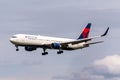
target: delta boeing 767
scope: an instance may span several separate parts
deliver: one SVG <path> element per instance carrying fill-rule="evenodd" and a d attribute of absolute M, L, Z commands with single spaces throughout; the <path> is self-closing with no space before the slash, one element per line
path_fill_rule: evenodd
<path fill-rule="evenodd" d="M 80 49 L 88 47 L 92 44 L 102 43 L 104 41 L 91 42 L 89 42 L 93 39 L 105 36 L 108 33 L 109 27 L 107 29 L 104 34 L 100 35 L 101 36 L 88 37 L 89 35 L 90 30 L 91 26 L 91 23 L 88 23 L 88 24 L 83 30 L 79 37 L 76 39 L 59 38 L 53 37 L 43 36 L 39 35 L 35 35 L 19 34 L 14 35 L 10 38 L 10 42 L 14 44 L 16 48 L 16 51 L 19 51 L 19 48 L 17 47 L 21 46 L 24 47 L 26 51 L 33 51 L 37 49 L 38 48 L 42 48 L 43 50 L 43 51 L 42 55 L 46 55 L 49 53 L 45 51 L 47 50 L 45 49 L 56 49 L 58 50 L 57 54 L 59 54 L 63 53 L 63 50 L 73 50 Z"/>

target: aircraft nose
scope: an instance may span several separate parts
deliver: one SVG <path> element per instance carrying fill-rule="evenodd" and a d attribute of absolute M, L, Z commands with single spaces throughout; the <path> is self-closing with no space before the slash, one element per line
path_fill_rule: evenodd
<path fill-rule="evenodd" d="M 10 38 L 10 42 L 13 42 L 13 40 L 14 39 Z"/>
<path fill-rule="evenodd" d="M 17 42 L 17 36 L 15 35 L 10 38 L 10 42 L 14 44 Z"/>
<path fill-rule="evenodd" d="M 12 38 L 10 38 L 10 42 L 13 43 L 16 41 Z"/>

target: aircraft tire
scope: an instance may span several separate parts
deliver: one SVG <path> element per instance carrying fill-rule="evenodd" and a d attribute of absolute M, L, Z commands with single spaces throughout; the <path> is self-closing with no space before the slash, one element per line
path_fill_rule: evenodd
<path fill-rule="evenodd" d="M 48 52 L 46 52 L 42 53 L 43 57 L 45 55 L 48 55 Z"/>

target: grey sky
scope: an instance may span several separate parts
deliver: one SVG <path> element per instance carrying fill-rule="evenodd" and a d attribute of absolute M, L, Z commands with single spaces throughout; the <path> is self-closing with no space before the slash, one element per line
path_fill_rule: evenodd
<path fill-rule="evenodd" d="M 112 58 L 118 63 L 114 64 L 114 67 L 119 66 L 119 59 L 118 59 L 120 51 L 119 50 L 119 42 L 118 44 L 120 37 L 119 38 L 120 14 L 120 4 L 119 6 L 120 1 L 118 0 L 17 0 L 19 1 L 13 0 L 1 0 L 0 3 L 0 24 L 1 28 L 0 31 L 1 41 L 0 45 L 1 49 L 0 54 L 1 54 L 0 59 L 0 79 L 3 80 L 27 80 L 25 79 L 32 80 L 81 80 L 79 79 L 86 80 L 94 80 L 92 79 L 101 80 L 119 80 L 120 78 L 118 75 L 120 75 L 119 73 L 116 75 L 112 74 L 110 74 L 108 68 L 110 67 L 106 67 L 105 63 L 103 63 L 103 65 L 98 62 L 102 60 L 106 62 L 106 56 L 108 61 Z M 93 45 L 90 47 L 85 49 L 73 51 L 66 51 L 61 55 L 57 55 L 55 50 L 47 50 L 49 51 L 49 55 L 45 56 L 41 56 L 42 50 L 43 49 L 39 49 L 36 51 L 31 52 L 27 52 L 22 48 L 21 47 L 19 52 L 15 52 L 15 47 L 9 42 L 9 38 L 14 34 L 21 33 L 34 34 L 38 34 L 50 36 L 62 37 L 73 38 L 77 38 L 82 30 L 86 25 L 89 21 L 93 24 L 91 29 L 90 36 L 99 35 L 103 33 L 108 26 L 110 26 L 110 30 L 108 35 L 104 38 L 99 39 L 105 41 L 103 44 Z M 99 71 L 99 65 L 104 71 L 104 67 L 108 75 L 104 74 Z M 113 63 L 108 64 L 113 66 Z M 97 68 L 94 66 L 98 66 Z M 108 76 L 112 75 L 112 77 Z"/>

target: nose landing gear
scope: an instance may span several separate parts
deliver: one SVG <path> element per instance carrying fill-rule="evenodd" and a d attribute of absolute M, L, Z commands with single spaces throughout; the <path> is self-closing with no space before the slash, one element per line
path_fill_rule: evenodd
<path fill-rule="evenodd" d="M 19 50 L 18 46 L 14 46 L 16 47 L 16 51 L 20 51 Z"/>

